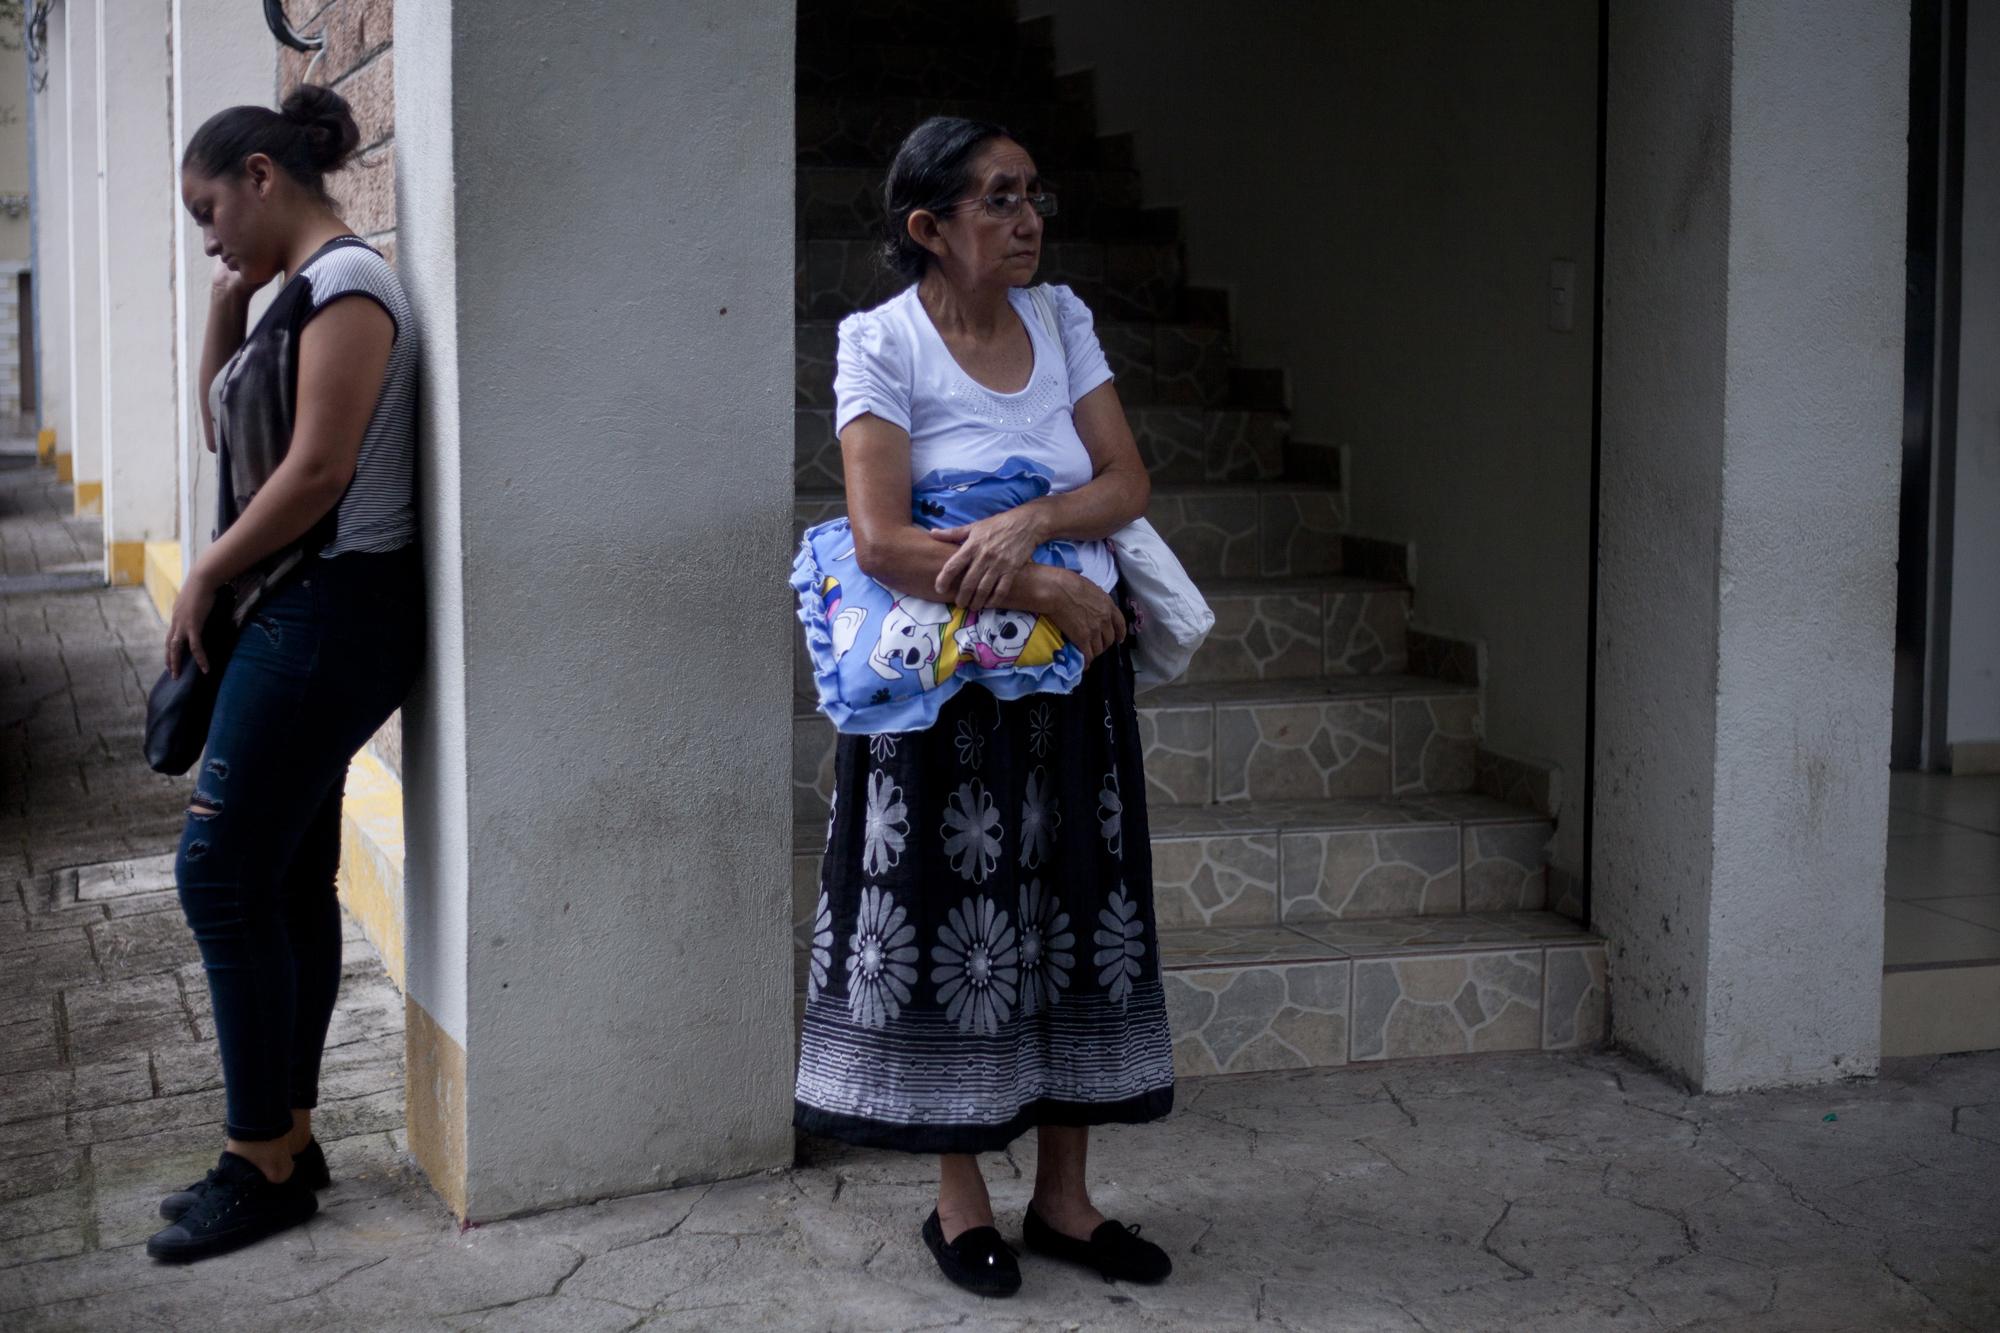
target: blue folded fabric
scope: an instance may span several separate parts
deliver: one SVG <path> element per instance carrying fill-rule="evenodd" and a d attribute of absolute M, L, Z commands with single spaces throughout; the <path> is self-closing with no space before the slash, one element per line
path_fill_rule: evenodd
<path fill-rule="evenodd" d="M 842 733 L 854 734 L 900 733 L 928 729 L 947 700 L 968 683 L 978 683 L 1003 700 L 1035 693 L 1067 693 L 1082 679 L 1083 655 L 1044 617 L 994 607 L 968 618 L 963 608 L 894 593 L 863 573 L 856 561 L 851 527 L 845 517 L 816 525 L 805 532 L 791 575 L 818 693 L 818 707 Z M 959 527 L 1048 494 L 1051 478 L 1028 459 L 1010 458 L 993 474 L 940 469 L 916 481 L 912 491 L 913 520 L 930 530 Z M 1057 540 L 1035 548 L 1035 561 L 1076 571 L 1081 567 L 1074 544 Z"/>

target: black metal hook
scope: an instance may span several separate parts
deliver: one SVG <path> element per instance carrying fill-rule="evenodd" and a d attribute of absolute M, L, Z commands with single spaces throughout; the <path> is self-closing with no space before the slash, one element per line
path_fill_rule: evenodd
<path fill-rule="evenodd" d="M 276 39 L 284 45 L 301 52 L 321 50 L 325 43 L 324 32 L 308 36 L 302 36 L 292 27 L 285 12 L 283 0 L 262 0 L 267 24 Z"/>

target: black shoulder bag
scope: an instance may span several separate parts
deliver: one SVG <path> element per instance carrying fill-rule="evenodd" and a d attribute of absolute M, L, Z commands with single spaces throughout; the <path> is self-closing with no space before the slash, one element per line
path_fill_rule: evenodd
<path fill-rule="evenodd" d="M 145 734 L 145 758 L 154 771 L 178 777 L 194 766 L 205 747 L 223 673 L 241 631 L 233 618 L 236 601 L 232 587 L 222 587 L 200 633 L 210 669 L 204 673 L 189 655 L 178 677 L 164 670 L 148 695 Z"/>

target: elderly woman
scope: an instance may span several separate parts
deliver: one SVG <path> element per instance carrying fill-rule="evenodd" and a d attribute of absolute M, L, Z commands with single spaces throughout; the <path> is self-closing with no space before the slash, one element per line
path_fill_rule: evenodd
<path fill-rule="evenodd" d="M 950 613 L 967 653 L 1004 654 L 1018 626 L 1046 621 L 1087 664 L 1072 689 L 1006 698 L 972 684 L 956 692 L 924 730 L 841 737 L 797 1082 L 795 1124 L 812 1134 L 940 1157 L 939 1198 L 921 1234 L 946 1276 L 981 1295 L 1010 1295 L 1021 1283 L 1013 1250 L 1001 1239 L 974 1153 L 1000 1150 L 1032 1126 L 1038 1139 L 1036 1183 L 1023 1225 L 1026 1248 L 1126 1280 L 1160 1282 L 1172 1269 L 1166 1253 L 1093 1206 L 1084 1169 L 1090 1125 L 1155 1121 L 1172 1107 L 1173 1075 L 1154 921 L 1144 775 L 1118 570 L 1105 539 L 1145 511 L 1150 488 L 1086 307 L 1064 286 L 1031 293 L 1047 217 L 1056 211 L 1027 150 L 997 126 L 941 116 L 922 123 L 903 143 L 886 178 L 886 261 L 912 283 L 893 299 L 841 323 L 835 384 L 854 560 L 903 605 Z M 914 478 L 992 474 L 1003 466 L 1044 479 L 1040 497 L 956 528 L 921 527 L 911 512 Z M 1033 559 L 1044 543 L 1067 543 L 1076 569 Z"/>

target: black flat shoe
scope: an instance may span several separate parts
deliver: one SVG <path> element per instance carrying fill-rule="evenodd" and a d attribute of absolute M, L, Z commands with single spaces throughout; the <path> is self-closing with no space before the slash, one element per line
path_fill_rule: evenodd
<path fill-rule="evenodd" d="M 1016 1294 L 1021 1284 L 1021 1276 L 1014 1252 L 993 1226 L 969 1228 L 951 1242 L 945 1241 L 938 1212 L 934 1209 L 922 1226 L 923 1238 L 944 1274 L 956 1285 L 981 1296 L 1004 1297 Z"/>
<path fill-rule="evenodd" d="M 1158 1284 L 1172 1273 L 1172 1261 L 1161 1247 L 1138 1237 L 1139 1226 L 1108 1220 L 1095 1229 L 1088 1240 L 1076 1240 L 1049 1226 L 1030 1206 L 1024 1216 L 1024 1243 L 1031 1252 L 1094 1269 L 1107 1281 L 1119 1280 L 1145 1284 Z"/>
<path fill-rule="evenodd" d="M 317 1200 L 311 1189 L 296 1177 L 273 1185 L 252 1162 L 225 1150 L 194 1203 L 178 1220 L 148 1239 L 146 1251 L 154 1259 L 169 1262 L 187 1262 L 234 1250 L 307 1221 L 317 1210 Z"/>
<path fill-rule="evenodd" d="M 307 1148 L 293 1156 L 294 1170 L 293 1180 L 298 1180 L 311 1190 L 322 1190 L 330 1185 L 330 1172 L 322 1149 L 316 1140 L 309 1140 Z M 202 1180 L 164 1197 L 159 1206 L 159 1215 L 168 1222 L 175 1222 L 188 1211 L 213 1181 L 215 1173 L 212 1169 Z"/>

